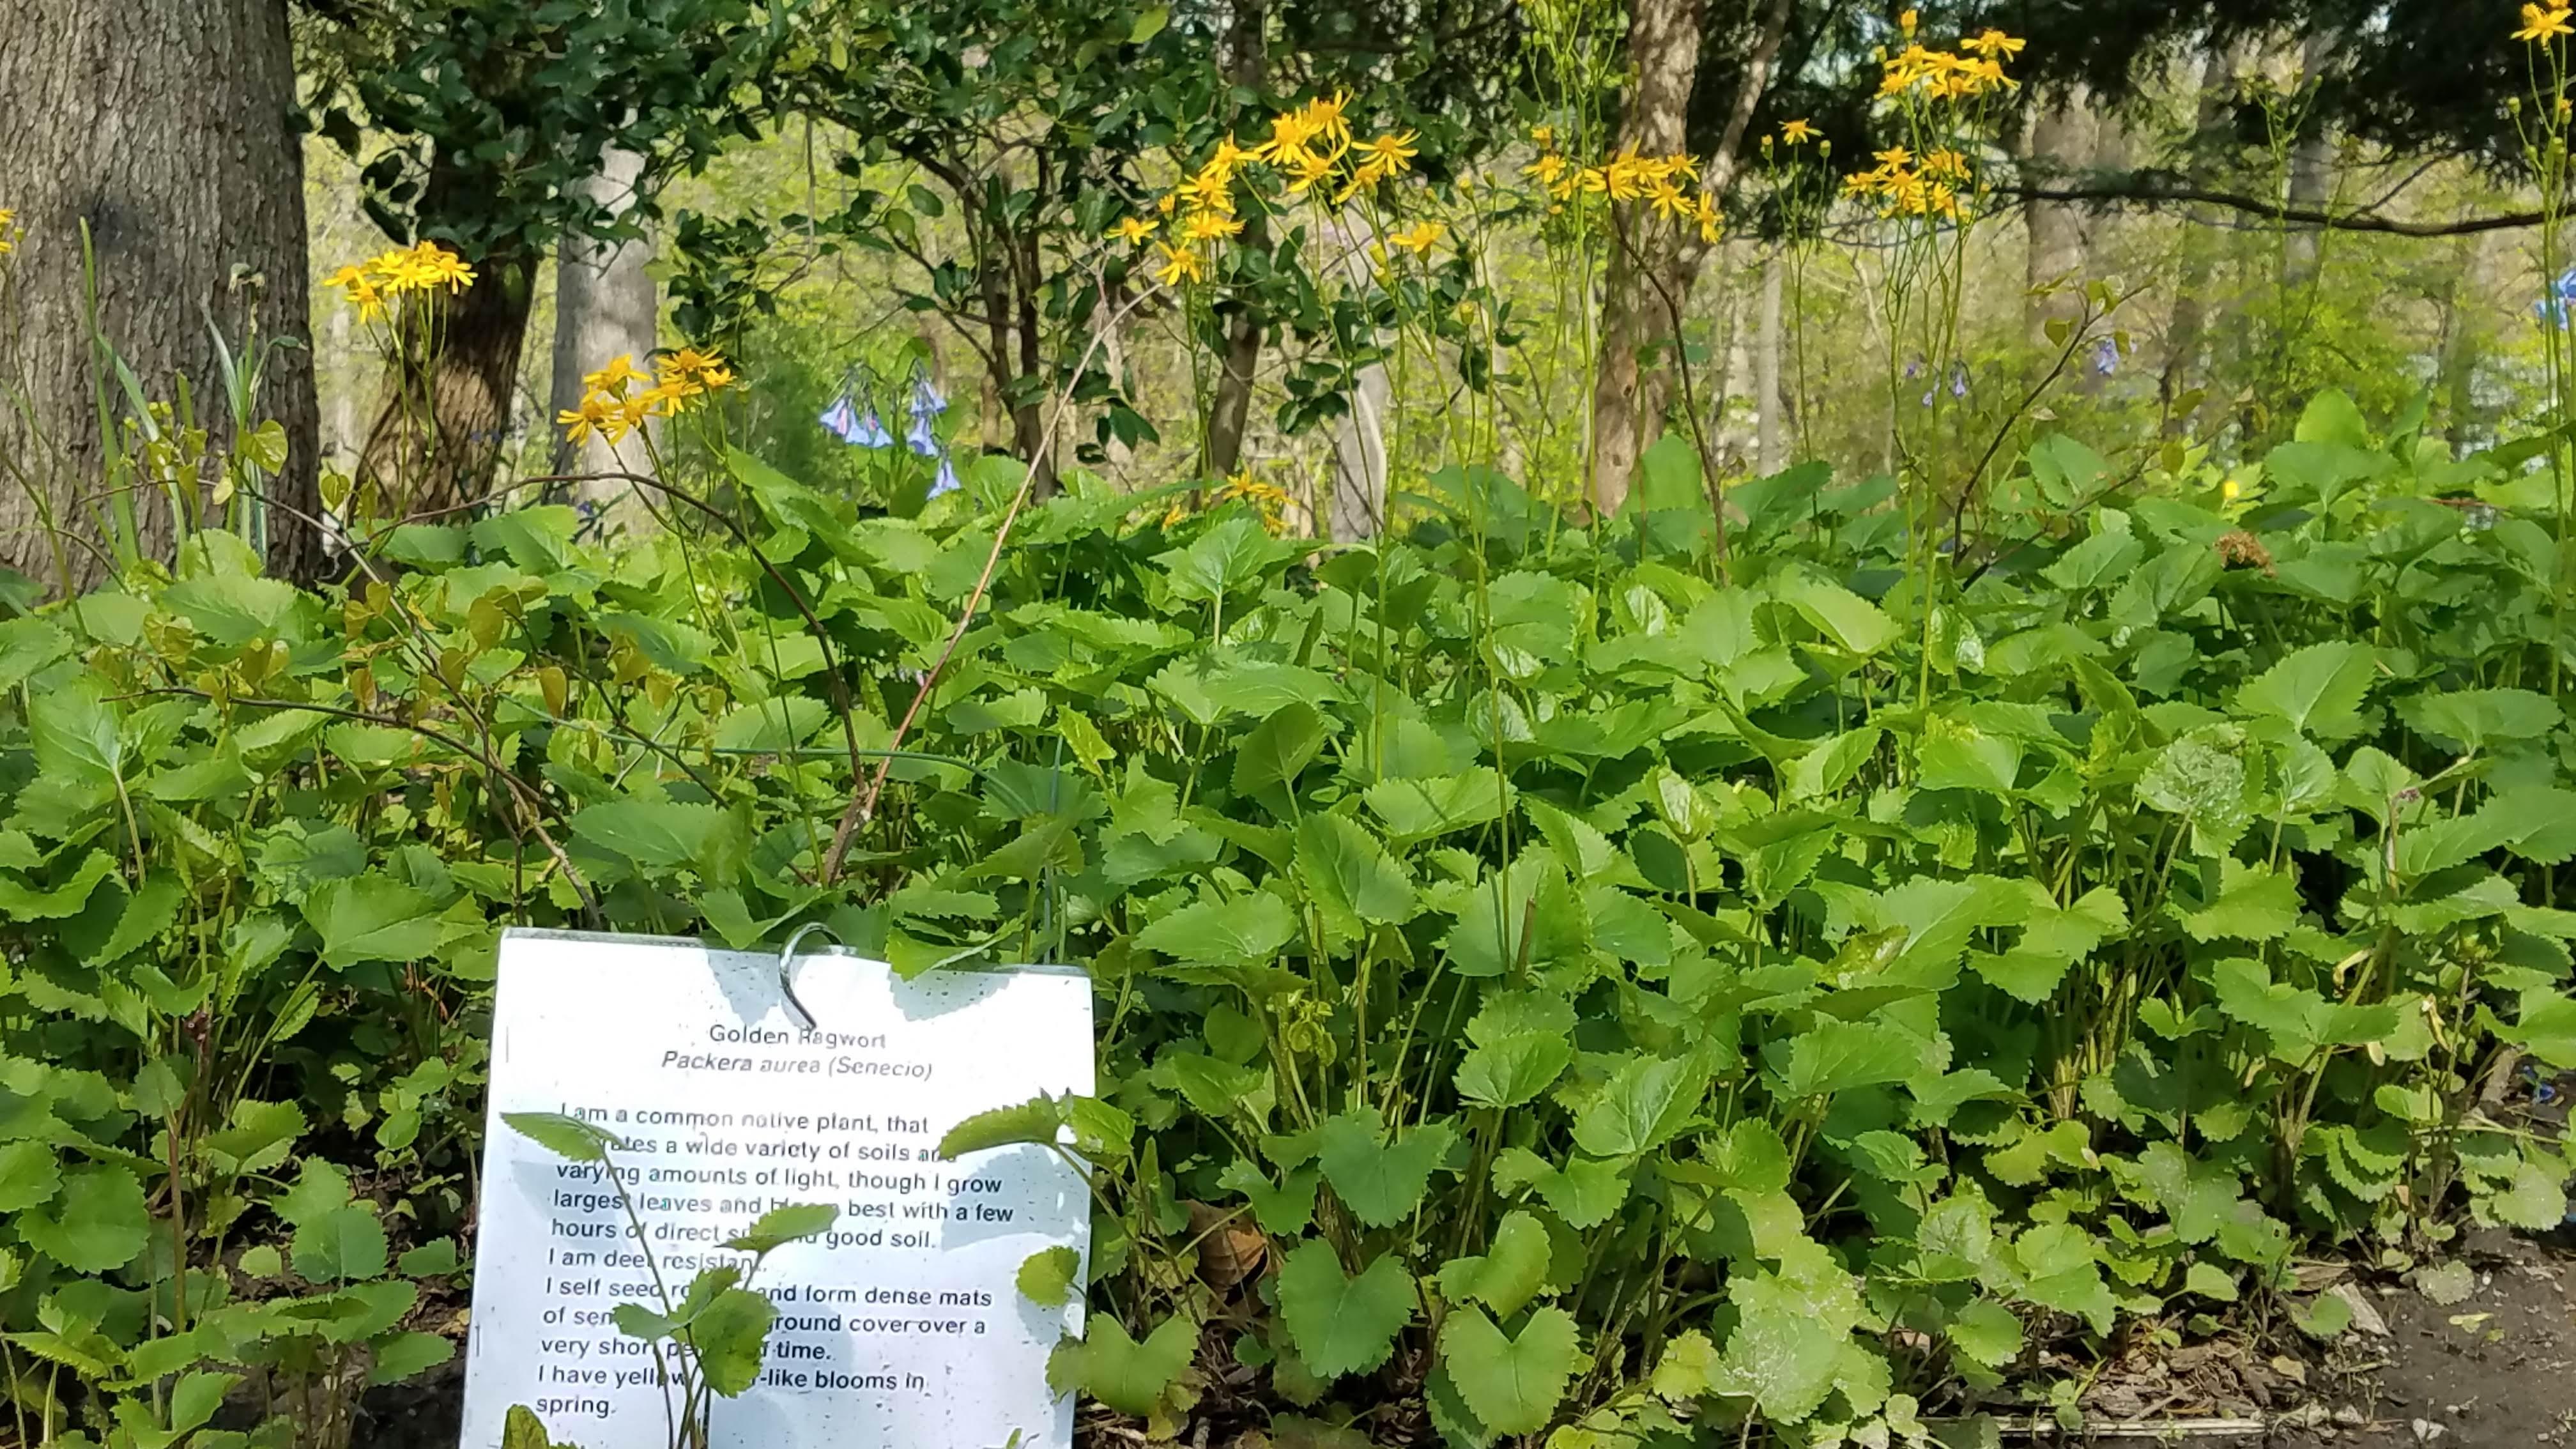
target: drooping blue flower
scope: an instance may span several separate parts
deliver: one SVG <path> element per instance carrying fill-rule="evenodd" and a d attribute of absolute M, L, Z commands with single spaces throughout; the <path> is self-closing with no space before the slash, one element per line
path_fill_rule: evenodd
<path fill-rule="evenodd" d="M 2535 312 L 2545 323 L 2562 328 L 2569 326 L 2572 313 L 2576 313 L 2576 267 L 2571 267 L 2558 278 L 2540 302 L 2535 305 Z"/>
<path fill-rule="evenodd" d="M 1949 390 L 1954 398 L 1965 399 L 1969 393 L 1969 374 L 1965 363 L 1954 363 Z"/>
<path fill-rule="evenodd" d="M 2093 353 L 2092 368 L 2097 375 L 2107 377 L 2115 373 L 2120 356 L 2115 338 L 2106 336 L 2098 340 Z"/>
<path fill-rule="evenodd" d="M 876 449 L 890 446 L 893 440 L 880 417 L 872 399 L 862 401 L 845 392 L 818 417 L 821 425 L 846 444 Z"/>
<path fill-rule="evenodd" d="M 1924 371 L 1924 362 L 1919 356 L 1908 361 L 1903 371 L 1903 376 L 1908 380 L 1918 379 Z"/>
<path fill-rule="evenodd" d="M 905 441 L 912 452 L 921 457 L 941 457 L 942 450 L 938 439 L 932 427 L 932 414 L 915 411 Z"/>
<path fill-rule="evenodd" d="M 914 376 L 914 386 L 909 406 L 910 412 L 916 422 L 944 414 L 948 405 L 947 400 L 932 383 L 927 373 L 917 369 Z"/>
<path fill-rule="evenodd" d="M 950 458 L 943 453 L 940 457 L 934 481 L 926 496 L 930 498 L 936 498 L 963 487 Z"/>

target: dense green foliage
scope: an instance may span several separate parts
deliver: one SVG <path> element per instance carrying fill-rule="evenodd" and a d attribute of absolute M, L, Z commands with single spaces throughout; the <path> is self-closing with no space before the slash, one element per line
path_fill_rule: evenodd
<path fill-rule="evenodd" d="M 1058 1381 L 1163 1426 L 1247 1394 L 1328 1420 L 1413 1403 L 1457 1446 L 1558 1429 L 1569 1449 L 1621 1435 L 1919 1433 L 1962 1382 L 2070 1404 L 2034 1348 L 2099 1349 L 2126 1318 L 2188 1332 L 2223 1304 L 2284 1294 L 2293 1246 L 2320 1236 L 2420 1251 L 2460 1223 L 2556 1224 L 2568 1162 L 2516 1115 L 2518 1063 L 2576 1067 L 2559 865 L 2576 852 L 2557 543 L 2523 510 L 2462 500 L 2520 465 L 2376 435 L 2329 393 L 2241 499 L 2215 470 L 2116 477 L 2088 447 L 2050 434 L 2007 480 L 2016 528 L 1914 576 L 1892 483 L 1805 466 L 1731 491 L 1742 520 L 1718 555 L 1689 447 L 1656 448 L 1632 510 L 1586 529 L 1486 468 L 1435 473 L 1400 537 L 1340 549 L 1274 537 L 1247 504 L 1191 514 L 1083 478 L 1022 516 L 952 657 L 1018 468 L 995 459 L 917 519 L 869 516 L 738 454 L 710 525 L 594 548 L 555 507 L 393 530 L 344 595 L 270 582 L 228 534 L 187 538 L 174 570 L 0 624 L 0 930 L 0 1319 L 19 1414 L 76 1413 L 104 1443 L 161 1447 L 196 1430 L 236 1374 L 327 1398 L 440 1357 L 413 1306 L 469 1211 L 494 933 L 510 923 L 694 934 L 749 948 L 809 920 L 913 973 L 978 957 L 1080 961 L 1100 990 L 1102 1096 L 968 1124 L 957 1149 L 1069 1128 L 1099 1176 L 1090 1333 L 1057 1354 Z M 335 1443 L 346 1413 L 276 1422 L 260 1442 Z M 890 781 L 864 821 L 844 813 L 882 762 Z M 1033 1260 L 1026 1290 L 1065 1292 L 1066 1266 Z M 2322 1335 L 2334 1302 L 2292 1302 Z M 925 670 L 937 687 L 898 743 Z"/>

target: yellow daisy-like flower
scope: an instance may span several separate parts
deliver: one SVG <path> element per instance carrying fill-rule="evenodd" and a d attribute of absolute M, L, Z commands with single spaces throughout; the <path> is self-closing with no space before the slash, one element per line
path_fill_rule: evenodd
<path fill-rule="evenodd" d="M 1427 255 L 1442 239 L 1443 229 L 1435 222 L 1424 220 L 1407 229 L 1390 234 L 1388 240 L 1391 244 L 1404 249 L 1419 257 Z"/>
<path fill-rule="evenodd" d="M 1176 246 L 1166 243 L 1156 243 L 1155 248 L 1161 263 L 1156 275 L 1159 282 L 1167 287 L 1186 282 L 1202 281 L 1205 277 L 1205 260 L 1194 250 L 1185 246 Z"/>
<path fill-rule="evenodd" d="M 2005 59 L 2019 54 L 2026 47 L 2026 41 L 2009 35 L 1998 29 L 1988 28 L 1975 37 L 1963 40 L 1959 46 L 1963 50 L 1993 59 Z"/>
<path fill-rule="evenodd" d="M 424 241 L 412 248 L 412 262 L 419 289 L 428 290 L 443 286 L 453 293 L 461 292 L 476 280 L 476 272 L 455 253 L 434 242 Z"/>
<path fill-rule="evenodd" d="M 586 391 L 622 395 L 625 385 L 631 381 L 650 382 L 651 374 L 635 366 L 631 352 L 618 355 L 603 367 L 584 375 L 583 382 Z"/>
<path fill-rule="evenodd" d="M 633 401 L 643 404 L 649 414 L 673 418 L 679 414 L 687 397 L 700 394 L 704 390 L 692 381 L 672 378 L 638 395 Z"/>
<path fill-rule="evenodd" d="M 1654 182 L 1649 196 L 1654 214 L 1669 218 L 1682 218 L 1692 215 L 1692 202 L 1668 177 Z"/>
<path fill-rule="evenodd" d="M 1898 26 L 1903 35 L 1910 38 L 1918 31 L 1920 17 L 1917 10 L 1909 8 L 1899 13 Z"/>
<path fill-rule="evenodd" d="M 1352 137 L 1345 110 L 1351 98 L 1346 89 L 1329 98 L 1318 97 L 1310 101 L 1304 109 L 1303 120 L 1315 137 L 1334 143 L 1337 149 L 1347 146 Z"/>
<path fill-rule="evenodd" d="M 1132 247 L 1140 245 L 1158 229 L 1159 221 L 1153 218 L 1141 217 L 1128 217 L 1120 221 L 1109 234 L 1122 240 Z"/>
<path fill-rule="evenodd" d="M 1718 243 L 1722 235 L 1721 217 L 1711 196 L 1704 192 L 1695 201 L 1691 215 L 1697 224 L 1700 238 L 1704 244 L 1713 245 Z"/>
<path fill-rule="evenodd" d="M 1550 152 L 1539 157 L 1537 161 L 1523 168 L 1524 174 L 1531 176 L 1544 185 L 1553 187 L 1566 172 L 1569 164 L 1561 154 Z"/>
<path fill-rule="evenodd" d="M 613 396 L 594 390 L 586 395 L 577 409 L 559 412 L 557 422 L 565 428 L 568 439 L 575 444 L 586 442 L 595 432 L 611 444 L 621 441 L 628 430 L 622 406 Z"/>
<path fill-rule="evenodd" d="M 2544 43 L 2570 34 L 2570 6 L 2555 4 L 2547 6 L 2526 2 L 2521 8 L 2522 28 L 2513 33 L 2513 39 L 2527 43 Z"/>
<path fill-rule="evenodd" d="M 17 213 L 11 208 L 0 208 L 0 255 L 6 255 L 15 250 L 17 233 Z"/>
<path fill-rule="evenodd" d="M 1875 152 L 1874 157 L 1882 166 L 1891 170 L 1904 167 L 1913 161 L 1913 153 L 1902 145 Z"/>
<path fill-rule="evenodd" d="M 662 382 L 687 381 L 707 390 L 719 389 L 730 384 L 734 376 L 719 353 L 683 347 L 662 355 L 654 364 Z"/>
<path fill-rule="evenodd" d="M 1809 121 L 1804 119 L 1795 119 L 1784 123 L 1781 128 L 1780 139 L 1784 144 L 1793 146 L 1805 144 L 1815 136 L 1815 129 Z"/>
<path fill-rule="evenodd" d="M 1407 164 L 1419 154 L 1413 144 L 1417 138 L 1416 131 L 1382 133 L 1361 147 L 1366 157 L 1364 164 L 1383 167 L 1388 175 L 1400 174 Z"/>
<path fill-rule="evenodd" d="M 1301 152 L 1291 158 L 1286 168 L 1289 174 L 1288 192 L 1294 195 L 1300 195 L 1331 176 L 1336 163 L 1333 157 Z"/>
<path fill-rule="evenodd" d="M 1244 224 L 1235 217 L 1211 211 L 1201 211 L 1191 215 L 1184 224 L 1181 234 L 1184 240 L 1191 242 L 1211 241 L 1231 238 L 1240 234 Z"/>

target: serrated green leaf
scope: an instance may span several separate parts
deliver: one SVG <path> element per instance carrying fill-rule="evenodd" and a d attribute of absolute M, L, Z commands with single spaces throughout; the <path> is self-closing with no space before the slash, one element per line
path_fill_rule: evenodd
<path fill-rule="evenodd" d="M 1056 1245 L 1041 1250 L 1025 1259 L 1015 1275 L 1015 1284 L 1022 1296 L 1043 1306 L 1059 1307 L 1067 1302 L 1080 1269 L 1080 1257 L 1075 1249 L 1066 1245 Z"/>
<path fill-rule="evenodd" d="M 1410 1216 L 1422 1201 L 1432 1172 L 1445 1161 L 1456 1139 L 1453 1128 L 1437 1122 L 1388 1134 L 1380 1117 L 1368 1108 L 1354 1108 L 1325 1121 L 1318 1136 L 1318 1158 L 1326 1180 L 1358 1220 L 1371 1227 L 1388 1227 Z"/>
<path fill-rule="evenodd" d="M 1092 1314 L 1083 1339 L 1065 1339 L 1050 1355 L 1047 1368 L 1048 1385 L 1060 1394 L 1081 1390 L 1119 1413 L 1137 1417 L 1151 1416 L 1194 1357 L 1198 1336 L 1195 1323 L 1178 1314 L 1159 1324 L 1140 1345 L 1110 1313 Z"/>
<path fill-rule="evenodd" d="M 1497 1225 L 1492 1243 L 1484 1254 L 1454 1259 L 1440 1268 L 1438 1280 L 1443 1297 L 1455 1303 L 1473 1299 L 1484 1303 L 1499 1318 L 1508 1320 L 1544 1290 L 1551 1261 L 1551 1241 L 1543 1225 L 1529 1213 L 1515 1209 Z"/>

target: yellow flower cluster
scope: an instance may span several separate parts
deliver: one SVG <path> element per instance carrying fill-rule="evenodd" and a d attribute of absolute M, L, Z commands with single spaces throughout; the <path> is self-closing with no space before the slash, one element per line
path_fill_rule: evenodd
<path fill-rule="evenodd" d="M 1288 195 L 1303 197 L 1333 182 L 1332 205 L 1339 206 L 1364 189 L 1401 176 L 1416 155 L 1414 131 L 1391 132 L 1358 141 L 1347 119 L 1348 93 L 1314 99 L 1273 118 L 1268 138 L 1248 148 L 1230 134 L 1198 169 L 1157 200 L 1157 215 L 1130 216 L 1118 222 L 1109 235 L 1132 247 L 1143 245 L 1170 226 L 1172 239 L 1152 241 L 1157 279 L 1166 286 L 1205 280 L 1210 247 L 1241 235 L 1236 189 L 1247 168 L 1259 166 L 1279 176 Z"/>
<path fill-rule="evenodd" d="M 15 250 L 17 233 L 16 211 L 9 208 L 0 208 L 0 256 L 4 256 Z"/>
<path fill-rule="evenodd" d="M 719 354 L 685 347 L 656 357 L 652 374 L 636 367 L 632 354 L 622 354 L 583 378 L 585 392 L 579 407 L 559 412 L 557 420 L 572 443 L 581 444 L 596 433 L 613 446 L 651 417 L 676 417 L 689 398 L 725 388 L 736 379 Z M 652 384 L 637 390 L 637 383 Z"/>
<path fill-rule="evenodd" d="M 2539 45 L 2571 34 L 2571 6 L 2553 1 L 2548 4 L 2525 3 L 2521 7 L 2522 28 L 2514 32 L 2513 39 L 2527 43 Z"/>
<path fill-rule="evenodd" d="M 346 301 L 358 309 L 361 319 L 371 321 L 385 316 L 389 299 L 410 293 L 428 293 L 443 288 L 455 294 L 475 282 L 475 271 L 455 253 L 434 241 L 424 240 L 410 247 L 391 249 L 363 263 L 344 266 L 326 280 L 324 285 L 341 289 Z"/>
<path fill-rule="evenodd" d="M 1966 158 L 1955 149 L 1939 148 L 1917 157 L 1906 147 L 1897 147 L 1875 153 L 1876 168 L 1847 175 L 1844 184 L 1846 196 L 1880 198 L 1885 215 L 1937 216 L 1951 220 L 1960 219 L 1959 190 L 1972 179 Z"/>
<path fill-rule="evenodd" d="M 1684 191 L 1682 183 L 1699 181 L 1698 163 L 1686 153 L 1657 157 L 1642 157 L 1631 147 L 1601 166 L 1578 165 L 1556 149 L 1554 129 L 1540 126 L 1530 133 L 1542 148 L 1540 156 L 1523 171 L 1542 185 L 1559 208 L 1587 196 L 1601 196 L 1615 202 L 1646 201 L 1656 215 L 1696 225 L 1703 241 L 1714 245 L 1721 233 L 1721 219 L 1714 199 L 1704 188 L 1695 194 Z"/>
<path fill-rule="evenodd" d="M 1917 92 L 1935 101 L 1959 101 L 2018 86 L 2004 71 L 2004 62 L 2020 52 L 2027 42 L 1991 28 L 1960 43 L 1956 51 L 1930 49 L 1913 39 L 1912 27 L 1906 26 L 1907 43 L 1903 51 L 1884 60 L 1880 93 L 1883 97 Z"/>
<path fill-rule="evenodd" d="M 1262 516 L 1265 524 L 1274 530 L 1281 524 L 1291 496 L 1281 487 L 1256 479 L 1250 469 L 1246 468 L 1227 478 L 1224 485 L 1216 494 L 1216 502 L 1241 499 L 1252 503 Z"/>

